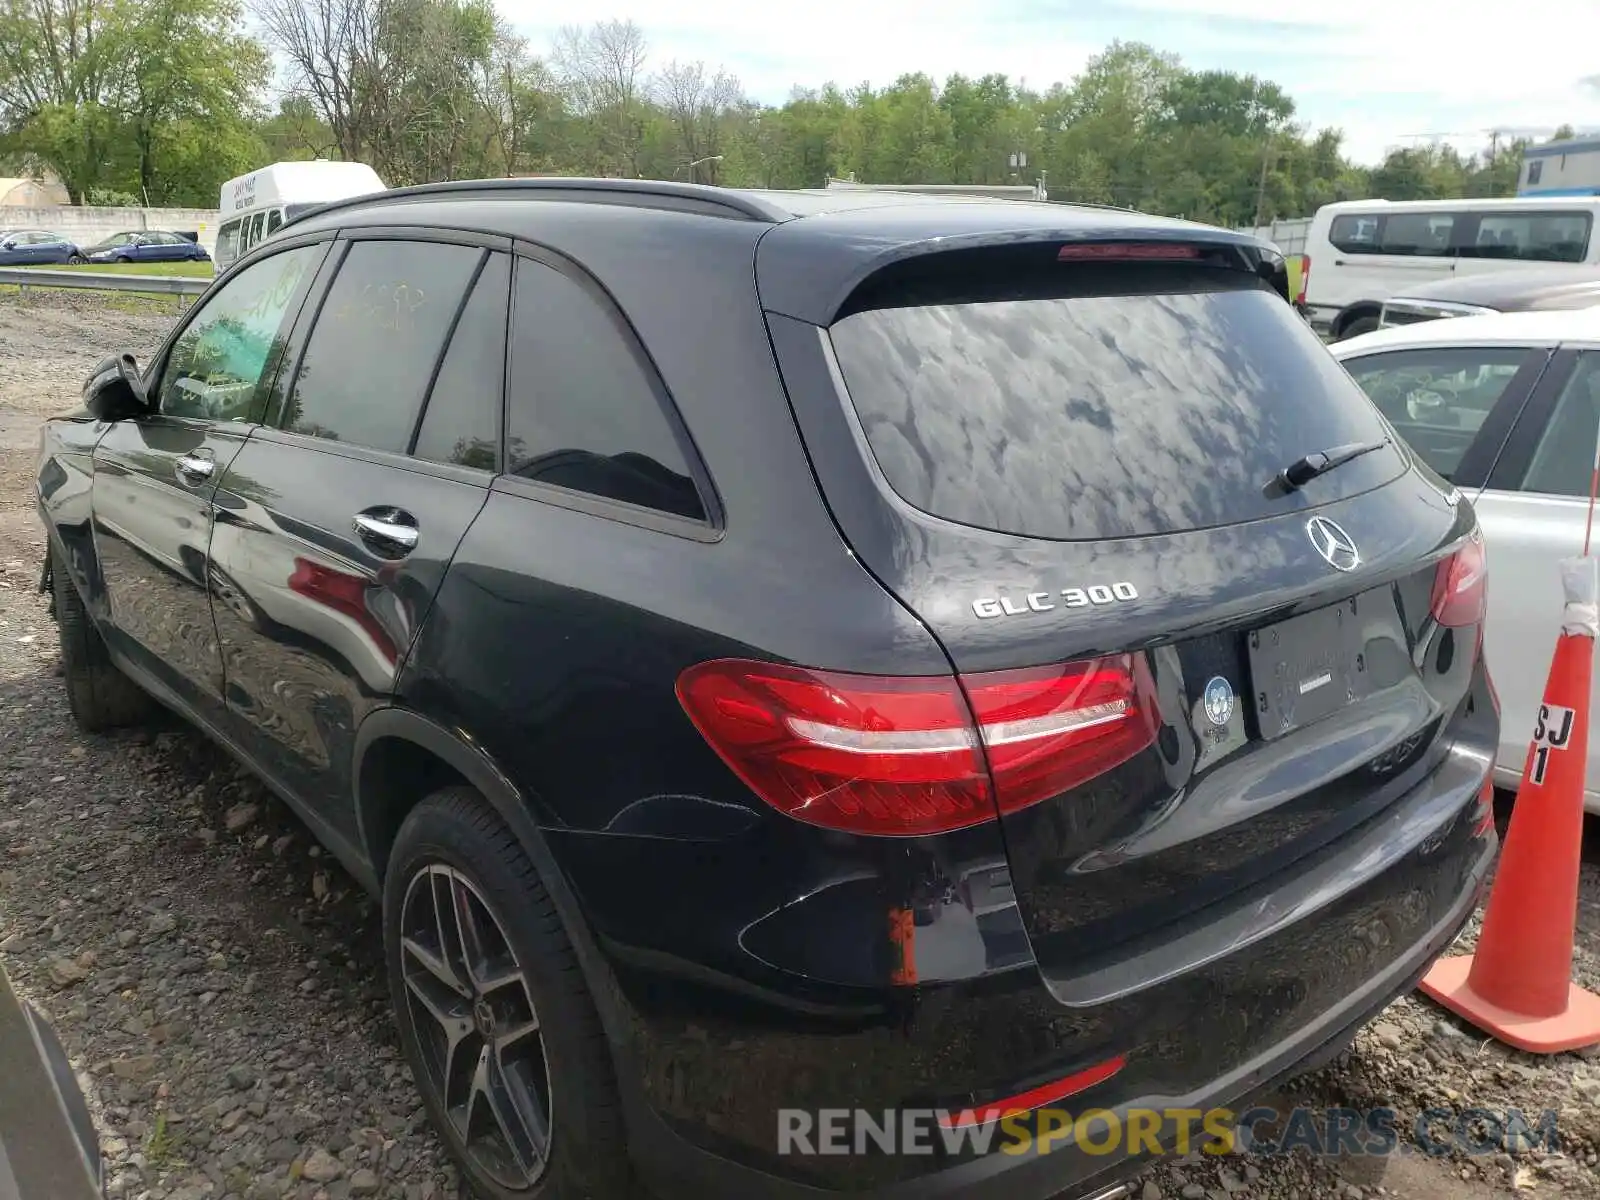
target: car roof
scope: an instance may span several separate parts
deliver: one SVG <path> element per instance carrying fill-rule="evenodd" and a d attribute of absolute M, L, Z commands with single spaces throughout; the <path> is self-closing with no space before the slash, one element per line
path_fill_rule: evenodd
<path fill-rule="evenodd" d="M 1535 195 L 1526 196 L 1394 201 L 1382 199 L 1368 199 L 1331 202 L 1318 208 L 1316 214 L 1374 216 L 1395 213 L 1434 211 L 1451 212 L 1482 210 L 1506 213 L 1522 210 L 1533 212 L 1566 209 L 1591 209 L 1600 204 L 1600 195 Z"/>
<path fill-rule="evenodd" d="M 1376 351 L 1416 347 L 1481 344 L 1522 345 L 1550 345 L 1570 343 L 1600 343 L 1600 307 L 1576 310 L 1500 313 L 1454 318 L 1445 318 L 1379 330 L 1335 343 L 1329 347 L 1338 359 Z"/>
<path fill-rule="evenodd" d="M 884 191 L 734 189 L 660 181 L 549 177 L 532 179 L 460 181 L 393 190 L 331 202 L 285 222 L 283 233 L 366 224 L 397 224 L 399 207 L 406 210 L 405 224 L 461 226 L 463 216 L 480 231 L 537 242 L 548 238 L 559 206 L 563 217 L 615 221 L 618 205 L 728 219 L 762 225 L 757 269 L 763 303 L 769 310 L 825 325 L 853 289 L 871 273 L 899 259 L 928 253 L 1042 241 L 1089 241 L 1121 238 L 1212 243 L 1271 250 L 1261 239 L 1215 227 L 1108 207 L 1010 200 L 1000 198 Z"/>

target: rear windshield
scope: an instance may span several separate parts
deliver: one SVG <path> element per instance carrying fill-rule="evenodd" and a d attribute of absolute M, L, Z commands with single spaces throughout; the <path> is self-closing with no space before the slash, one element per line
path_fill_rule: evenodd
<path fill-rule="evenodd" d="M 1402 473 L 1405 460 L 1394 447 L 1368 454 L 1308 483 L 1298 499 L 1264 491 L 1274 474 L 1302 455 L 1348 443 L 1383 440 L 1389 431 L 1366 397 L 1282 298 L 1242 271 L 1136 264 L 1107 267 L 1062 264 L 1072 286 L 1054 285 L 1044 294 L 985 283 L 855 312 L 830 327 L 845 384 L 887 481 L 907 503 L 945 520 L 1029 537 L 1070 540 L 1145 536 L 1247 522 L 1368 490 Z"/>

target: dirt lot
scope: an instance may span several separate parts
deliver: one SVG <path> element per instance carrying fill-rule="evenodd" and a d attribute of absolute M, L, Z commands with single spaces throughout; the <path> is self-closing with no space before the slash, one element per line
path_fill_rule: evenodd
<path fill-rule="evenodd" d="M 127 348 L 147 354 L 173 318 L 170 308 L 113 306 L 90 296 L 0 297 L 0 729 L 0 961 L 19 989 L 54 1019 L 86 1082 L 103 1138 L 112 1196 L 132 1200 L 244 1200 L 454 1197 L 457 1185 L 426 1122 L 391 1030 L 373 907 L 288 813 L 199 735 L 174 727 L 109 739 L 76 733 L 61 698 L 55 629 L 34 589 L 44 541 L 26 494 L 40 417 L 75 405 L 83 375 L 106 353 Z M 1505 1195 L 1600 1195 L 1600 1056 L 1540 1059 L 1506 1050 L 1409 997 L 1362 1033 L 1353 1051 L 1273 1103 L 1393 1108 L 1403 1135 L 1423 1110 L 1520 1109 L 1532 1121 L 1553 1109 L 1561 1148 L 1519 1154 L 1359 1157 L 1195 1156 L 1154 1168 L 1133 1191 L 1144 1200 L 1403 1196 L 1427 1200 Z M 1578 977 L 1600 990 L 1600 869 L 1589 855 L 1580 920 Z"/>

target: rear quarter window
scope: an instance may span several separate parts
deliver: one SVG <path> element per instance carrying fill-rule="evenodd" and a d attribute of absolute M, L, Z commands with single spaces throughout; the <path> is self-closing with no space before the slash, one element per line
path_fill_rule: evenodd
<path fill-rule="evenodd" d="M 946 297 L 935 303 L 885 305 L 846 315 L 829 330 L 840 370 L 873 454 L 894 492 L 928 514 L 959 523 L 1035 538 L 1077 540 L 1137 537 L 1242 523 L 1338 499 L 1381 485 L 1405 470 L 1404 457 L 1394 447 L 1360 458 L 1307 484 L 1300 498 L 1268 497 L 1263 488 L 1277 472 L 1304 454 L 1343 444 L 1387 439 L 1388 429 L 1365 395 L 1280 297 L 1243 272 L 1132 265 L 1068 268 L 1053 291 Z"/>

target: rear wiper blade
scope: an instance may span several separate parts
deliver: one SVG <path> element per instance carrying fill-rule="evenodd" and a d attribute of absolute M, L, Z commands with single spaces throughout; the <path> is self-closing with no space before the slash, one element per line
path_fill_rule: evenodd
<path fill-rule="evenodd" d="M 1312 480 L 1364 455 L 1383 449 L 1391 443 L 1389 438 L 1378 441 L 1346 444 L 1305 455 L 1278 472 L 1273 481 L 1284 492 L 1297 490 Z"/>

